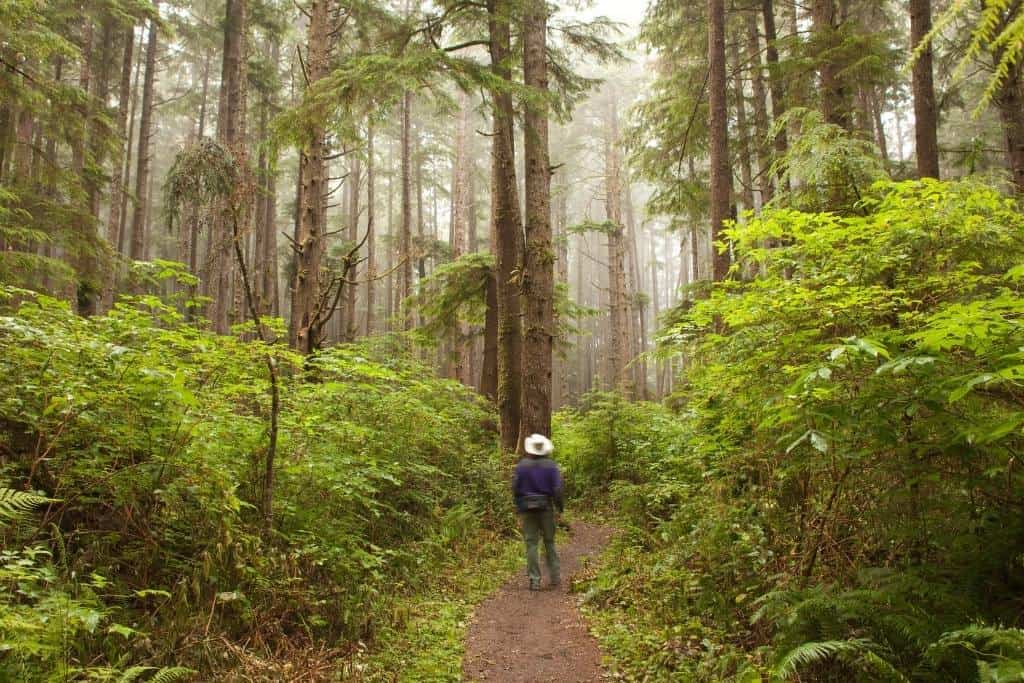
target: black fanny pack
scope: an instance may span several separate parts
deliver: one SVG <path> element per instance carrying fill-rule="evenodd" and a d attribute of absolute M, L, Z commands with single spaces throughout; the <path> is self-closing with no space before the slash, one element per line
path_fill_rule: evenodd
<path fill-rule="evenodd" d="M 520 498 L 519 507 L 521 511 L 536 511 L 549 509 L 550 501 L 549 496 L 543 495 L 528 495 Z"/>

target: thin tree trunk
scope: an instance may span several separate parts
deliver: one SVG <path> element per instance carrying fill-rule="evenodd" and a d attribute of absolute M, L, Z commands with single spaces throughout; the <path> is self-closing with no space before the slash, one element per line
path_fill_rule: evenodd
<path fill-rule="evenodd" d="M 360 198 L 360 188 L 362 180 L 362 165 L 360 157 L 356 157 L 350 178 L 349 222 L 348 237 L 351 244 L 356 244 L 359 238 Z M 354 342 L 358 329 L 358 319 L 356 307 L 356 301 L 357 287 L 353 285 L 344 285 L 347 287 L 344 319 L 345 324 L 342 333 L 345 342 Z M 358 268 L 356 260 L 349 267 L 349 281 L 355 283 L 358 278 Z"/>
<path fill-rule="evenodd" d="M 755 150 L 758 161 L 758 173 L 760 193 L 760 205 L 762 206 L 773 198 L 774 189 L 770 172 L 771 160 L 767 143 L 769 132 L 769 123 L 767 109 L 767 99 L 762 64 L 757 15 L 752 12 L 745 12 L 747 32 L 747 55 L 751 76 L 753 97 L 754 125 L 756 136 Z"/>
<path fill-rule="evenodd" d="M 765 52 L 769 78 L 769 88 L 771 96 L 772 114 L 772 119 L 776 122 L 780 120 L 787 108 L 785 98 L 785 89 L 777 45 L 777 34 L 775 25 L 774 0 L 762 0 L 762 16 L 765 28 L 766 46 Z M 777 158 L 782 158 L 787 153 L 788 147 L 787 133 L 785 127 L 780 126 L 774 141 Z M 779 180 L 787 192 L 790 188 L 788 180 L 780 168 L 779 173 Z"/>
<path fill-rule="evenodd" d="M 375 296 L 375 280 L 377 276 L 376 257 L 375 190 L 374 126 L 372 120 L 367 122 L 367 228 L 366 253 L 367 274 L 365 335 L 369 336 L 374 332 Z"/>
<path fill-rule="evenodd" d="M 606 214 L 608 221 L 608 290 L 610 349 L 608 356 L 608 370 L 607 381 L 609 386 L 629 394 L 631 391 L 627 364 L 629 360 L 629 326 L 630 320 L 627 300 L 625 276 L 625 263 L 626 251 L 621 201 L 622 197 L 622 183 L 619 150 L 618 112 L 614 97 L 610 104 L 607 135 L 605 143 L 605 188 Z"/>
<path fill-rule="evenodd" d="M 118 95 L 117 126 L 116 131 L 117 147 L 113 155 L 113 167 L 111 177 L 111 186 L 106 234 L 107 241 L 113 250 L 118 250 L 121 223 L 122 195 L 126 193 L 125 180 L 123 172 L 126 154 L 129 145 L 126 141 L 131 93 L 131 82 L 135 41 L 134 32 L 134 24 L 125 29 L 123 37 L 124 41 Z M 107 274 L 101 299 L 101 310 L 108 310 L 112 309 L 117 269 L 115 260 Z"/>
<path fill-rule="evenodd" d="M 492 401 L 497 399 L 498 381 L 498 289 L 496 274 L 492 271 L 488 278 L 485 296 L 486 309 L 483 342 L 483 356 L 481 368 L 479 392 Z"/>
<path fill-rule="evenodd" d="M 883 109 L 884 101 L 884 92 L 874 88 L 870 102 L 873 121 L 873 126 L 876 138 L 876 142 L 883 160 L 887 163 L 889 162 L 889 155 L 886 134 L 881 114 Z"/>
<path fill-rule="evenodd" d="M 263 273 L 262 280 L 264 289 L 261 296 L 264 300 L 266 312 L 275 317 L 280 315 L 279 271 L 277 233 L 277 165 L 278 159 L 276 149 L 272 147 L 267 160 L 267 171 L 265 191 L 266 195 L 264 207 L 265 212 L 264 225 L 266 232 L 263 243 L 265 251 L 262 255 Z M 277 65 L 279 61 L 280 45 L 277 39 L 273 37 L 271 49 L 271 63 Z M 276 93 L 271 89 L 267 103 L 271 114 L 276 108 Z"/>
<path fill-rule="evenodd" d="M 632 185 L 627 171 L 624 192 L 624 201 L 627 231 L 626 241 L 628 253 L 629 275 L 630 318 L 632 322 L 631 336 L 636 345 L 631 354 L 637 358 L 634 363 L 634 383 L 637 399 L 647 400 L 647 361 L 643 355 L 646 351 L 646 326 L 645 315 L 646 307 L 638 296 L 644 289 L 639 263 L 637 236 L 637 225 L 632 192 Z"/>
<path fill-rule="evenodd" d="M 399 299 L 398 306 L 405 306 L 412 293 L 413 269 L 412 230 L 412 204 L 411 131 L 410 113 L 412 98 L 411 93 L 407 91 L 403 94 L 401 144 L 401 259 L 402 257 Z M 405 310 L 403 317 L 403 330 L 408 331 L 414 327 L 413 311 Z"/>
<path fill-rule="evenodd" d="M 457 260 L 466 253 L 470 218 L 469 177 L 469 105 L 468 96 L 460 91 L 459 100 L 459 116 L 455 142 L 455 155 L 452 168 L 451 219 L 450 241 L 453 260 Z M 450 341 L 454 357 L 451 363 L 451 369 L 455 377 L 468 386 L 472 381 L 468 367 L 473 348 L 469 342 L 469 331 L 466 325 L 460 324 L 453 329 Z"/>
<path fill-rule="evenodd" d="M 135 203 L 132 220 L 132 233 L 130 245 L 130 259 L 135 260 L 145 260 L 147 256 L 145 252 L 146 239 L 145 228 L 150 199 L 147 193 L 149 185 L 150 161 L 149 147 L 152 127 L 152 114 L 156 75 L 156 61 L 158 46 L 158 27 L 155 19 L 150 19 L 149 32 L 146 56 L 138 140 L 137 167 L 135 182 Z"/>
<path fill-rule="evenodd" d="M 709 79 L 708 84 L 709 104 L 710 152 L 710 202 L 711 236 L 713 242 L 719 241 L 724 221 L 730 218 L 732 183 L 727 135 L 728 118 L 726 88 L 725 35 L 725 19 L 724 0 L 708 0 L 709 19 Z M 713 261 L 713 279 L 719 281 L 725 279 L 729 266 L 729 255 L 712 247 Z"/>
<path fill-rule="evenodd" d="M 130 250 L 128 243 L 128 201 L 130 193 L 128 191 L 131 179 L 131 173 L 133 162 L 133 148 L 135 144 L 136 115 L 140 97 L 140 86 L 142 75 L 142 65 L 145 59 L 137 59 L 135 67 L 131 98 L 131 109 L 128 120 L 128 135 L 125 147 L 125 159 L 123 171 L 123 191 L 121 197 L 120 218 L 117 248 L 120 254 L 128 254 Z M 137 50 L 141 58 L 143 44 L 148 34 L 145 30 L 140 32 Z M 133 198 L 133 206 L 138 202 L 138 198 Z"/>
<path fill-rule="evenodd" d="M 393 256 L 395 249 L 399 245 L 395 238 L 394 221 L 394 182 L 395 172 L 393 154 L 393 145 L 388 145 L 388 182 L 387 211 L 388 237 L 386 254 L 387 284 L 385 295 L 385 330 L 389 332 L 393 331 L 394 305 L 394 281 L 395 283 Z"/>
<path fill-rule="evenodd" d="M 756 208 L 754 204 L 752 160 L 750 149 L 750 138 L 746 107 L 746 98 L 744 89 L 738 43 L 732 42 L 730 46 L 730 54 L 733 65 L 733 89 L 734 105 L 736 113 L 737 143 L 739 150 L 741 188 L 740 193 L 745 210 L 752 210 Z"/>
<path fill-rule="evenodd" d="M 653 322 L 653 326 L 656 330 L 660 316 L 660 298 L 658 278 L 659 263 L 657 256 L 657 239 L 656 234 L 652 232 L 650 238 L 649 249 L 650 247 L 650 261 L 649 265 L 651 274 L 651 284 L 652 286 L 651 295 Z M 656 399 L 661 399 L 664 395 L 664 383 L 659 360 L 655 360 L 655 365 Z"/>
<path fill-rule="evenodd" d="M 424 158 L 420 133 L 418 127 L 414 140 L 413 162 L 414 166 L 414 176 L 416 199 L 416 239 L 418 244 L 415 249 L 417 257 L 416 263 L 417 283 L 426 277 L 426 246 L 424 212 L 423 181 L 423 174 Z"/>

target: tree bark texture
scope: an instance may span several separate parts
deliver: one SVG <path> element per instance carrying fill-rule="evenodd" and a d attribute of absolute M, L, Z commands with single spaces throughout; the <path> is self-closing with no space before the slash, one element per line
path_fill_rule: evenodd
<path fill-rule="evenodd" d="M 726 88 L 725 35 L 725 19 L 724 0 L 709 0 L 709 46 L 708 51 L 709 73 L 708 90 L 709 102 L 710 156 L 710 210 L 712 242 L 719 241 L 724 221 L 730 218 L 732 184 L 727 135 L 728 118 Z M 713 264 L 713 279 L 719 281 L 725 279 L 729 266 L 729 255 L 712 246 Z"/>
<path fill-rule="evenodd" d="M 157 22 L 150 19 L 145 65 L 138 140 L 137 167 L 135 182 L 135 201 L 132 219 L 132 231 L 129 256 L 133 260 L 145 260 L 147 256 L 145 252 L 146 240 L 145 229 L 149 200 L 148 193 L 151 156 L 149 151 L 152 128 L 152 120 L 156 75 L 156 61 L 158 46 L 158 29 Z"/>
<path fill-rule="evenodd" d="M 403 96 L 401 134 L 401 253 L 402 257 L 398 307 L 404 305 L 412 293 L 413 271 L 412 227 L 412 199 L 411 136 L 411 121 L 410 114 L 412 95 L 407 91 Z M 410 331 L 414 324 L 413 311 L 405 310 L 403 317 L 403 330 Z"/>
<path fill-rule="evenodd" d="M 554 329 L 554 258 L 552 238 L 550 194 L 551 171 L 550 167 L 547 100 L 538 97 L 526 106 L 524 115 L 525 198 L 526 203 L 524 264 L 522 282 L 524 309 L 522 408 L 518 443 L 521 450 L 524 439 L 535 433 L 551 436 L 552 368 Z M 526 0 L 523 19 L 524 83 L 530 89 L 547 97 L 548 87 L 546 55 L 547 9 L 546 0 Z"/>
<path fill-rule="evenodd" d="M 608 295 L 610 338 L 607 381 L 609 386 L 628 393 L 630 382 L 628 363 L 629 343 L 628 339 L 629 319 L 625 275 L 626 248 L 622 215 L 622 183 L 619 144 L 617 105 L 614 98 L 610 104 L 607 136 L 605 144 L 605 178 L 606 212 L 608 223 Z"/>
<path fill-rule="evenodd" d="M 757 15 L 752 12 L 745 12 L 747 35 L 747 55 L 752 84 L 754 119 L 754 128 L 756 135 L 754 148 L 758 162 L 758 184 L 760 191 L 760 207 L 771 200 L 774 194 L 774 189 L 770 172 L 771 160 L 767 143 L 769 132 L 769 123 L 766 90 L 762 65 L 758 22 Z"/>
<path fill-rule="evenodd" d="M 520 290 L 518 274 L 521 264 L 522 228 L 515 162 L 513 101 L 510 93 L 505 87 L 494 87 L 491 92 L 494 127 L 492 142 L 492 232 L 496 260 L 498 339 L 498 376 L 497 399 L 502 447 L 509 451 L 515 450 L 520 426 L 522 342 L 520 311 Z M 507 0 L 487 0 L 491 67 L 497 78 L 511 83 L 511 39 L 510 35 L 511 3 Z"/>
<path fill-rule="evenodd" d="M 295 243 L 295 271 L 292 286 L 292 307 L 290 333 L 292 346 L 304 353 L 312 353 L 320 344 L 322 309 L 320 279 L 321 264 L 325 246 L 325 201 L 326 193 L 325 160 L 325 132 L 322 125 L 314 125 L 300 154 L 299 222 Z M 328 57 L 331 0 L 313 0 L 310 9 L 310 20 L 308 30 L 307 69 L 310 85 L 327 75 Z"/>
<path fill-rule="evenodd" d="M 769 89 L 771 97 L 771 110 L 773 122 L 778 122 L 787 109 L 785 97 L 785 88 L 777 45 L 777 34 L 775 20 L 774 0 L 762 0 L 762 18 L 764 23 L 766 44 L 765 56 L 769 78 Z M 784 156 L 789 149 L 786 128 L 781 126 L 774 140 L 776 155 L 779 159 Z M 785 190 L 789 191 L 789 183 L 780 168 L 778 181 L 782 183 Z"/>
<path fill-rule="evenodd" d="M 918 176 L 938 178 L 940 173 L 937 136 L 938 114 L 933 81 L 933 49 L 930 41 L 922 47 L 923 41 L 932 28 L 931 11 L 931 0 L 909 0 L 910 18 L 910 38 L 912 50 L 922 48 L 912 67 L 912 86 L 915 121 L 915 139 Z"/>
<path fill-rule="evenodd" d="M 376 299 L 375 281 L 377 276 L 376 259 L 375 192 L 375 173 L 374 126 L 371 120 L 367 125 L 367 170 L 366 174 L 367 188 L 367 217 L 366 228 L 367 232 L 366 247 L 367 280 L 366 293 L 366 314 L 364 331 L 367 336 L 373 334 Z"/>

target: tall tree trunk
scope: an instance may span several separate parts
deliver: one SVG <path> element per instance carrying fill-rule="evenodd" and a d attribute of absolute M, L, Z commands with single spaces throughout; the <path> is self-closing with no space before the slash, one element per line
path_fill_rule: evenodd
<path fill-rule="evenodd" d="M 629 359 L 629 334 L 630 320 L 626 289 L 625 272 L 626 249 L 622 211 L 622 183 L 619 147 L 618 113 L 615 98 L 610 102 L 607 135 L 605 146 L 605 188 L 606 214 L 608 221 L 608 290 L 610 350 L 608 354 L 608 386 L 631 394 L 630 370 L 627 366 Z"/>
<path fill-rule="evenodd" d="M 118 93 L 118 107 L 116 121 L 116 134 L 117 146 L 113 156 L 110 190 L 109 211 L 106 229 L 107 242 L 114 251 L 118 250 L 122 205 L 122 195 L 126 192 L 125 179 L 123 172 L 128 144 L 126 140 L 130 107 L 131 85 L 135 41 L 134 24 L 124 29 L 121 70 Z M 101 298 L 101 310 L 108 310 L 112 307 L 117 270 L 116 259 L 107 273 Z"/>
<path fill-rule="evenodd" d="M 889 163 L 889 155 L 888 146 L 885 129 L 882 119 L 882 111 L 884 106 L 885 96 L 884 89 L 874 88 L 872 91 L 870 107 L 873 119 L 873 128 L 875 132 L 876 142 L 884 162 Z"/>
<path fill-rule="evenodd" d="M 424 213 L 423 172 L 424 168 L 424 157 L 420 132 L 418 127 L 414 139 L 413 159 L 416 200 L 416 240 L 417 244 L 414 250 L 417 256 L 416 263 L 417 283 L 426 277 L 426 244 Z"/>
<path fill-rule="evenodd" d="M 481 367 L 479 390 L 481 394 L 491 400 L 496 400 L 498 393 L 498 289 L 496 273 L 492 271 L 488 278 L 485 294 L 485 302 L 486 306 L 483 342 L 483 355 Z"/>
<path fill-rule="evenodd" d="M 771 160 L 767 143 L 769 128 L 766 91 L 761 60 L 761 53 L 757 15 L 752 12 L 745 12 L 747 34 L 747 55 L 752 83 L 754 118 L 754 127 L 756 134 L 755 150 L 758 161 L 758 173 L 760 193 L 760 205 L 762 206 L 773 198 L 774 189 L 770 172 Z"/>
<path fill-rule="evenodd" d="M 467 216 L 468 220 L 467 227 L 467 248 L 469 253 L 476 253 L 479 249 L 478 224 L 478 204 L 476 194 L 476 169 L 475 158 L 472 153 L 474 149 L 472 145 L 470 145 L 469 167 L 467 169 L 467 191 L 468 209 Z"/>
<path fill-rule="evenodd" d="M 491 92 L 494 126 L 492 141 L 492 233 L 496 258 L 498 333 L 498 378 L 497 399 L 500 421 L 501 445 L 507 451 L 515 450 L 520 425 L 522 341 L 520 313 L 520 289 L 517 276 L 522 248 L 522 228 L 515 163 L 514 114 L 511 94 L 505 87 L 494 87 Z M 511 39 L 510 34 L 511 4 L 510 0 L 487 0 L 491 67 L 497 79 L 511 83 Z"/>
<path fill-rule="evenodd" d="M 557 209 L 555 221 L 557 241 L 556 282 L 566 289 L 568 296 L 569 276 L 568 208 L 568 186 L 563 172 L 558 188 L 555 192 Z M 569 395 L 569 369 L 566 360 L 564 350 L 556 350 L 554 359 L 553 396 L 553 410 L 567 404 Z M 556 339 L 556 346 L 560 340 Z"/>
<path fill-rule="evenodd" d="M 650 252 L 650 261 L 649 265 L 651 273 L 651 300 L 652 310 L 653 326 L 656 330 L 660 316 L 660 297 L 658 276 L 659 266 L 657 251 L 657 235 L 652 231 L 649 244 Z M 656 399 L 661 399 L 664 394 L 664 390 L 663 375 L 661 371 L 661 362 L 656 359 L 655 364 Z"/>
<path fill-rule="evenodd" d="M 629 269 L 629 287 L 628 291 L 630 303 L 631 335 L 634 347 L 630 354 L 637 358 L 633 364 L 634 385 L 637 399 L 647 400 L 647 361 L 643 355 L 646 351 L 646 308 L 641 297 L 636 296 L 645 290 L 639 263 L 637 236 L 638 230 L 632 192 L 632 184 L 626 171 L 626 181 L 624 189 L 624 203 L 627 231 L 626 240 Z"/>
<path fill-rule="evenodd" d="M 526 200 L 525 229 L 525 245 L 522 284 L 524 307 L 523 372 L 521 418 L 518 443 L 520 451 L 525 439 L 535 433 L 551 435 L 552 387 L 552 360 L 554 333 L 554 259 L 552 239 L 550 195 L 550 170 L 547 98 L 538 98 L 524 109 L 525 196 Z M 546 0 L 525 0 L 523 21 L 524 82 L 527 87 L 547 95 L 548 83 L 546 58 L 547 8 Z"/>
<path fill-rule="evenodd" d="M 387 288 L 385 294 L 385 330 L 389 332 L 393 331 L 395 288 L 395 281 L 393 255 L 399 244 L 395 238 L 394 219 L 394 183 L 395 173 L 393 153 L 393 145 L 388 145 L 387 223 L 388 227 L 386 256 Z"/>
<path fill-rule="evenodd" d="M 746 107 L 746 98 L 744 90 L 740 57 L 737 42 L 732 42 L 730 46 L 731 60 L 733 64 L 733 92 L 736 115 L 737 139 L 737 144 L 739 148 L 740 176 L 742 185 L 740 193 L 745 210 L 752 210 L 756 208 L 754 204 L 752 160 L 750 149 L 750 138 Z"/>
<path fill-rule="evenodd" d="M 777 122 L 783 115 L 787 108 L 785 98 L 785 89 L 777 45 L 777 35 L 774 10 L 774 0 L 762 0 L 762 16 L 765 28 L 766 47 L 765 54 L 769 77 L 769 88 L 771 96 L 772 114 L 773 121 Z M 774 141 L 777 158 L 782 158 L 788 150 L 788 141 L 785 127 L 780 127 Z M 780 168 L 779 179 L 785 190 L 789 191 L 789 182 Z"/>
<path fill-rule="evenodd" d="M 360 207 L 362 175 L 362 165 L 360 157 L 356 157 L 350 177 L 350 196 L 349 205 L 350 209 L 348 237 L 351 244 L 356 244 L 360 238 L 358 228 L 361 211 Z M 345 284 L 347 288 L 346 297 L 343 336 L 345 342 L 354 342 L 358 329 L 358 318 L 356 306 L 357 286 Z M 358 267 L 355 260 L 349 267 L 349 275 L 348 279 L 352 282 L 356 282 L 358 277 Z"/>
<path fill-rule="evenodd" d="M 592 321 L 585 321 L 576 337 L 577 365 L 576 373 L 578 377 L 576 391 L 581 397 L 586 390 L 586 385 L 589 378 L 586 373 L 587 365 L 585 357 L 586 347 L 591 340 L 584 332 L 584 325 Z M 580 243 L 580 238 L 578 236 L 575 244 L 577 257 L 575 265 L 576 296 L 581 305 L 586 305 L 584 270 L 584 260 L 587 255 L 585 245 Z"/>
<path fill-rule="evenodd" d="M 135 182 L 135 203 L 132 219 L 132 232 L 130 246 L 130 259 L 135 260 L 146 260 L 145 246 L 147 242 L 145 232 L 146 221 L 150 200 L 147 193 L 149 185 L 150 164 L 151 160 L 149 152 L 152 124 L 152 115 L 156 76 L 156 61 L 158 46 L 158 26 L 155 18 L 149 21 L 149 32 L 146 56 L 138 140 L 137 167 Z"/>
<path fill-rule="evenodd" d="M 459 93 L 459 115 L 455 143 L 455 154 L 452 171 L 451 220 L 450 241 L 453 261 L 466 254 L 470 217 L 469 178 L 470 174 L 469 145 L 469 97 L 463 92 Z M 451 363 L 454 376 L 468 386 L 473 381 L 468 367 L 473 348 L 469 342 L 469 331 L 467 326 L 461 324 L 452 330 L 451 344 L 454 357 Z"/>
<path fill-rule="evenodd" d="M 710 209 L 712 242 L 716 242 L 720 237 L 724 221 L 730 218 L 732 184 L 727 135 L 728 118 L 726 88 L 725 35 L 725 19 L 724 0 L 709 0 L 709 46 L 708 51 L 709 73 L 708 89 L 709 97 L 710 159 Z M 725 279 L 729 266 L 729 254 L 719 252 L 713 245 L 713 279 L 719 281 Z"/>
<path fill-rule="evenodd" d="M 272 316 L 280 315 L 279 271 L 276 220 L 277 222 L 277 165 L 278 159 L 276 150 L 272 147 L 267 159 L 267 171 L 264 190 L 265 196 L 263 225 L 266 232 L 263 241 L 264 250 L 261 256 L 263 271 L 261 278 L 263 289 L 260 296 L 265 306 L 265 312 Z M 271 63 L 277 66 L 280 56 L 280 44 L 277 38 L 271 38 Z M 269 110 L 267 114 L 272 114 L 276 108 L 276 94 L 272 88 L 268 93 L 267 106 Z"/>
<path fill-rule="evenodd" d="M 912 87 L 914 103 L 916 155 L 918 176 L 938 178 L 940 174 L 937 135 L 938 115 L 933 82 L 933 50 L 931 41 L 922 47 L 922 43 L 932 27 L 931 14 L 931 0 L 909 0 L 910 18 L 910 41 L 912 50 L 922 48 L 912 67 Z"/>
<path fill-rule="evenodd" d="M 112 58 L 114 27 L 114 19 L 108 16 L 103 19 L 99 49 L 93 49 L 89 67 L 93 80 L 92 102 L 90 106 L 88 136 L 88 162 L 96 167 L 105 166 L 108 136 L 103 118 L 107 112 L 111 66 L 115 63 Z M 100 248 L 99 227 L 101 190 L 98 178 L 93 173 L 83 175 L 83 182 L 87 195 L 88 210 L 90 218 L 84 226 L 85 246 L 82 256 L 81 279 L 78 292 L 79 311 L 83 316 L 97 313 L 106 278 L 100 271 Z"/>
<path fill-rule="evenodd" d="M 125 146 L 125 160 L 122 174 L 124 190 L 121 195 L 120 220 L 118 231 L 118 240 L 117 247 L 118 253 L 124 255 L 130 252 L 128 229 L 128 202 L 130 194 L 128 188 L 130 184 L 133 161 L 133 145 L 137 144 L 135 140 L 136 116 L 140 97 L 139 92 L 142 75 L 142 65 L 145 59 L 138 59 L 135 66 L 130 104 L 130 111 L 127 124 L 128 124 L 127 140 Z M 148 35 L 146 31 L 140 31 L 139 40 L 137 50 L 141 57 L 144 39 Z M 133 208 L 138 199 L 133 198 Z"/>
<path fill-rule="evenodd" d="M 412 293 L 413 270 L 412 227 L 412 199 L 411 136 L 411 121 L 410 114 L 412 95 L 407 91 L 403 94 L 401 140 L 401 255 L 402 259 L 399 298 L 398 306 L 407 306 L 407 301 Z M 403 329 L 408 332 L 414 325 L 413 311 L 408 309 L 404 312 Z"/>
<path fill-rule="evenodd" d="M 323 314 L 321 306 L 320 274 L 324 245 L 326 183 L 324 154 L 325 146 L 325 131 L 322 123 L 317 122 L 310 130 L 300 154 L 301 189 L 298 203 L 300 214 L 295 246 L 295 272 L 292 286 L 291 345 L 304 353 L 310 353 L 319 347 Z M 312 0 L 307 42 L 307 70 L 310 86 L 327 75 L 331 9 L 331 0 Z"/>
<path fill-rule="evenodd" d="M 252 257 L 254 286 L 257 310 L 261 316 L 276 315 L 277 304 L 276 231 L 276 162 L 273 151 L 261 145 L 257 162 L 259 191 L 257 195 Z M 264 88 L 262 94 L 258 123 L 259 129 L 258 136 L 261 141 L 266 138 L 269 118 L 273 113 L 275 93 L 273 88 Z M 270 54 L 272 64 L 276 65 L 279 57 L 279 47 L 275 39 L 271 39 Z"/>
<path fill-rule="evenodd" d="M 367 227 L 366 253 L 367 274 L 365 335 L 370 336 L 374 330 L 374 309 L 376 305 L 375 294 L 375 280 L 377 276 L 376 257 L 375 194 L 375 173 L 374 126 L 371 119 L 367 124 Z"/>
<path fill-rule="evenodd" d="M 1021 65 L 1019 61 L 1010 68 L 994 99 L 1003 127 L 1007 160 L 1013 183 L 1018 193 L 1024 193 L 1024 94 L 1022 90 Z"/>
<path fill-rule="evenodd" d="M 220 102 L 217 131 L 218 140 L 234 154 L 244 172 L 244 119 L 246 0 L 227 0 L 225 11 L 224 40 Z M 232 250 L 232 221 L 237 220 L 243 225 L 237 232 L 242 235 L 247 234 L 245 219 L 240 216 L 229 216 L 233 209 L 248 215 L 248 200 L 236 202 L 233 196 L 229 201 L 236 204 L 233 208 L 226 207 L 219 218 L 213 222 L 213 252 L 211 280 L 215 283 L 210 293 L 212 300 L 209 316 L 217 333 L 223 334 L 228 332 L 230 311 L 235 311 L 238 320 L 241 305 L 240 286 L 232 281 L 234 272 Z"/>

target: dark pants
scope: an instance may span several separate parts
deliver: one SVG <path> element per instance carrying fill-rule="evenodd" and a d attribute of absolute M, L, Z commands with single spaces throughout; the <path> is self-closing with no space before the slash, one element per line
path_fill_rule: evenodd
<path fill-rule="evenodd" d="M 542 510 L 529 511 L 522 513 L 523 533 L 526 546 L 527 564 L 527 571 L 531 584 L 539 583 L 541 579 L 541 573 L 539 559 L 539 540 L 543 538 L 547 568 L 550 581 L 557 584 L 560 580 L 560 565 L 555 546 L 555 526 L 554 511 L 550 506 L 546 509 Z"/>

